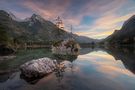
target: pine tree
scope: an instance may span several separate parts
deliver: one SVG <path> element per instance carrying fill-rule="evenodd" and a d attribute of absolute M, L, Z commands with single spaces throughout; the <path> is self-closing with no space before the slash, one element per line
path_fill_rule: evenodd
<path fill-rule="evenodd" d="M 8 45 L 7 44 L 9 43 L 9 39 L 10 39 L 6 31 L 6 29 L 1 23 L 0 25 L 0 44 Z"/>

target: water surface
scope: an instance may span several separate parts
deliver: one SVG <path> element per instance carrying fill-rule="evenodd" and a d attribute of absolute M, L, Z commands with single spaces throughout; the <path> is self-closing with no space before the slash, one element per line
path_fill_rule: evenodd
<path fill-rule="evenodd" d="M 43 49 L 25 50 L 21 50 L 15 54 L 17 56 L 14 58 L 9 60 L 3 61 L 0 62 L 0 90 L 135 90 L 135 62 L 135 56 L 134 49 L 125 48 L 119 49 L 100 49 L 84 48 L 80 51 L 80 55 L 72 60 L 62 60 L 67 63 L 66 68 L 63 73 L 57 72 L 57 71 L 40 79 L 36 80 L 33 82 L 29 82 L 26 80 L 20 78 L 20 75 L 19 66 L 26 62 L 30 60 L 39 58 L 46 57 L 54 58 L 50 50 L 48 49 Z"/>

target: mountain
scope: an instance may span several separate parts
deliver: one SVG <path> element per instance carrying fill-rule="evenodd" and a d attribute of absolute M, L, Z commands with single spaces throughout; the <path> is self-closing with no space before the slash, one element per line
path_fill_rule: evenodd
<path fill-rule="evenodd" d="M 82 43 L 88 43 L 97 42 L 99 40 L 88 38 L 90 37 L 82 36 L 74 35 L 74 38 L 77 42 Z"/>
<path fill-rule="evenodd" d="M 135 15 L 134 15 L 131 17 L 126 21 L 124 23 L 121 29 L 119 30 L 115 30 L 114 33 L 109 36 L 104 40 L 108 42 L 111 44 L 133 44 L 135 41 Z"/>
<path fill-rule="evenodd" d="M 17 18 L 11 13 L 7 13 L 6 11 L 2 10 L 0 10 L 0 26 L 2 26 L 8 37 L 13 42 L 21 43 L 28 42 L 46 42 L 55 41 L 63 39 L 66 39 L 72 36 L 76 38 L 74 39 L 79 43 L 89 43 L 95 40 L 87 37 L 81 36 L 75 35 L 77 34 L 72 34 L 68 32 L 64 31 L 66 30 L 59 29 L 56 25 L 51 22 L 47 20 L 46 20 L 39 15 L 35 14 L 34 14 L 30 17 L 23 20 L 20 20 Z M 3 30 L 1 27 L 0 30 Z"/>

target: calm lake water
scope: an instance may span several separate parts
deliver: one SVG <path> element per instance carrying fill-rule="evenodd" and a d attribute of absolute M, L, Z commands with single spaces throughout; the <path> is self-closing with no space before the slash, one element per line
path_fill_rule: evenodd
<path fill-rule="evenodd" d="M 135 49 L 131 48 L 113 49 L 109 49 L 89 48 L 82 48 L 79 55 L 78 56 L 68 60 L 62 60 L 67 63 L 67 66 L 64 72 L 54 72 L 40 79 L 30 81 L 20 78 L 20 75 L 19 66 L 28 61 L 39 58 L 46 57 L 54 58 L 50 50 L 48 49 L 43 49 L 21 50 L 16 53 L 14 58 L 1 61 L 0 62 L 0 90 L 135 90 Z"/>

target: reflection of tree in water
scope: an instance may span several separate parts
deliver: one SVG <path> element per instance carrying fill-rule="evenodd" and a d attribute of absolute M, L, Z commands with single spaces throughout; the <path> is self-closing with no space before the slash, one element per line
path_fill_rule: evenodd
<path fill-rule="evenodd" d="M 58 80 L 59 83 L 63 78 L 64 75 L 63 75 L 65 71 L 66 67 L 64 64 L 65 63 L 57 63 L 56 65 L 56 69 L 54 71 L 56 76 Z"/>
<path fill-rule="evenodd" d="M 73 67 L 73 63 L 72 62 L 77 59 L 77 55 L 68 55 L 62 54 L 64 55 L 58 54 L 53 54 L 53 58 L 57 60 L 56 68 L 55 71 L 54 71 L 56 76 L 58 80 L 58 82 L 61 82 L 62 78 L 63 80 L 64 73 L 66 68 L 70 66 L 65 65 L 68 64 L 64 62 L 65 60 L 70 62 L 70 65 L 71 71 Z"/>

